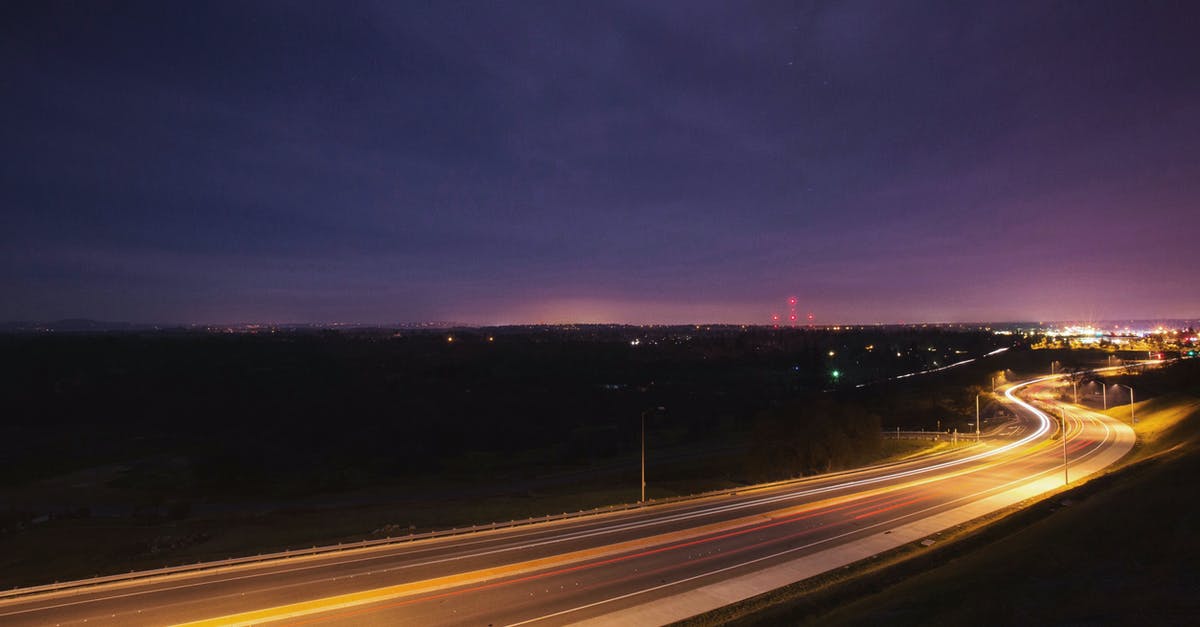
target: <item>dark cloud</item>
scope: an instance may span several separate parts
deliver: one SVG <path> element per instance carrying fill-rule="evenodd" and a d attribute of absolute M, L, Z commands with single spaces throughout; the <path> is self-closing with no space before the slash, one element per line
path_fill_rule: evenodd
<path fill-rule="evenodd" d="M 825 321 L 1196 315 L 1195 247 L 1200 101 L 1194 51 L 1197 11 L 1187 3 L 537 3 L 92 3 L 6 4 L 0 22 L 0 66 L 5 96 L 4 226 L 0 236 L 0 318 L 98 317 L 143 320 L 464 320 L 765 321 L 786 295 L 797 294 Z"/>

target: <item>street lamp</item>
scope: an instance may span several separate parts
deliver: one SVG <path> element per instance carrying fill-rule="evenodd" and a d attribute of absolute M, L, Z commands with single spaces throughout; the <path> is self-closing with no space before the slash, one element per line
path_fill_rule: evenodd
<path fill-rule="evenodd" d="M 979 442 L 980 436 L 980 394 L 977 393 L 976 398 L 976 419 L 975 423 L 976 429 L 976 442 Z"/>
<path fill-rule="evenodd" d="M 651 409 L 641 411 L 641 497 L 638 503 L 644 503 L 646 499 L 645 494 L 646 487 L 645 470 L 645 422 L 647 413 L 654 412 L 658 413 L 665 412 L 666 408 L 661 406 Z"/>
<path fill-rule="evenodd" d="M 1066 427 L 1065 410 L 1060 406 L 1061 428 L 1061 436 L 1063 448 L 1064 478 L 1064 485 L 1069 485 L 1068 462 L 1066 440 Z"/>
<path fill-rule="evenodd" d="M 1117 383 L 1116 386 L 1127 388 L 1130 392 L 1131 424 L 1136 425 L 1136 418 L 1134 406 L 1134 391 L 1132 387 L 1127 385 Z"/>

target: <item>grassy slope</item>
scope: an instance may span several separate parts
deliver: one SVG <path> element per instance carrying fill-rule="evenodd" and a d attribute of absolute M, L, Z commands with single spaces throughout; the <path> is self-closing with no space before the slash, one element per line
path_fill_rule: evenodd
<path fill-rule="evenodd" d="M 775 612 L 759 621 L 832 625 L 977 624 L 1194 624 L 1200 617 L 1200 544 L 1195 530 L 1200 526 L 1200 504 L 1195 497 L 1200 480 L 1200 398 L 1175 396 L 1156 399 L 1138 405 L 1140 446 L 1130 459 L 1135 463 L 1120 472 L 1112 486 L 1104 490 L 1081 490 L 1064 498 L 1079 500 L 978 550 L 822 615 Z M 1116 417 L 1128 417 L 1128 406 L 1110 411 Z"/>

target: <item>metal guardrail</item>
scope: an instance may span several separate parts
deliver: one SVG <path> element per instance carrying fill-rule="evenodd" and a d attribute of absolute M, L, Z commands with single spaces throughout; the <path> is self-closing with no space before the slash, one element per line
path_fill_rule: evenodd
<path fill-rule="evenodd" d="M 915 439 L 941 441 L 953 441 L 953 433 L 942 431 L 909 430 L 883 430 L 882 435 L 887 439 Z M 958 435 L 958 439 L 963 442 L 966 438 L 966 434 L 961 431 Z M 973 432 L 971 435 L 973 440 Z"/>

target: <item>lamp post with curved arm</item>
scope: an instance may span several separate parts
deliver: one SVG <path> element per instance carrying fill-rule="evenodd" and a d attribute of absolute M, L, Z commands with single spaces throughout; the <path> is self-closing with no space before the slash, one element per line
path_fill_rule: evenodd
<path fill-rule="evenodd" d="M 1136 424 L 1136 418 L 1134 406 L 1134 391 L 1132 387 L 1127 385 L 1121 384 L 1114 384 L 1120 387 L 1124 387 L 1130 391 L 1131 424 Z"/>

